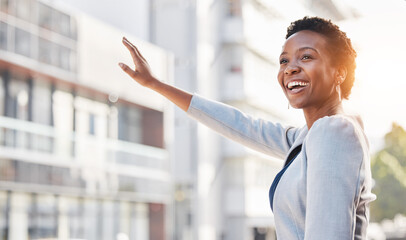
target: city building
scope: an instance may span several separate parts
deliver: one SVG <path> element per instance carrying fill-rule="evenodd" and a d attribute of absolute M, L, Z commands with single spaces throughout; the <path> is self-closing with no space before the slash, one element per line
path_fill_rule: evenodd
<path fill-rule="evenodd" d="M 54 2 L 38 0 L 0 0 L 0 238 L 13 240 L 26 239 L 132 239 L 158 240 L 169 239 L 173 195 L 171 151 L 171 141 L 173 134 L 173 108 L 153 93 L 136 85 L 117 65 L 119 61 L 131 63 L 131 57 L 120 41 L 123 35 L 138 42 L 157 76 L 168 81 L 173 81 L 173 56 L 164 50 L 81 13 L 67 10 Z"/>

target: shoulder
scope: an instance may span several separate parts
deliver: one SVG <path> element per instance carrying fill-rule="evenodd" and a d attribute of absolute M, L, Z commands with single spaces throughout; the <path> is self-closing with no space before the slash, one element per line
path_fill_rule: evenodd
<path fill-rule="evenodd" d="M 362 126 L 362 122 L 360 119 L 353 116 L 341 115 L 335 115 L 318 119 L 313 125 L 309 131 L 307 138 L 307 147 L 309 151 L 314 151 L 315 148 L 319 152 L 334 154 L 334 153 L 345 154 L 355 154 L 355 153 L 363 155 L 363 153 L 367 152 L 368 146 L 367 141 Z"/>
<path fill-rule="evenodd" d="M 335 115 L 333 116 L 328 116 L 321 118 L 314 122 L 313 126 L 311 128 L 308 133 L 309 137 L 321 137 L 323 138 L 329 136 L 334 136 L 337 138 L 358 138 L 363 134 L 362 123 L 360 119 L 353 116 L 341 115 Z"/>

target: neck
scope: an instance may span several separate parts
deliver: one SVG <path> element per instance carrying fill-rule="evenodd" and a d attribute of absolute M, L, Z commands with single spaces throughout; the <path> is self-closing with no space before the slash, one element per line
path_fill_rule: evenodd
<path fill-rule="evenodd" d="M 336 101 L 336 102 L 328 104 L 324 104 L 318 107 L 312 107 L 304 108 L 303 111 L 306 121 L 309 130 L 311 128 L 314 122 L 321 118 L 326 116 L 330 116 L 344 113 L 344 112 L 341 101 Z"/>

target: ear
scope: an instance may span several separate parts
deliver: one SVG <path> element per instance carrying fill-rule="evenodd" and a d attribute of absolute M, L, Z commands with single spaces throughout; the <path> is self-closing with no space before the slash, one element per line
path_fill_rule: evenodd
<path fill-rule="evenodd" d="M 335 80 L 337 84 L 337 85 L 341 85 L 345 80 L 347 75 L 347 68 L 345 66 L 341 65 L 336 68 L 336 80 Z"/>

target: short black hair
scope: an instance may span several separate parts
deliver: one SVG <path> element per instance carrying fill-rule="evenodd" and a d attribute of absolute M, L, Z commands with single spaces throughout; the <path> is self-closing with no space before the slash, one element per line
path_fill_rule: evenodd
<path fill-rule="evenodd" d="M 342 65 L 346 67 L 347 71 L 347 75 L 345 81 L 340 85 L 342 94 L 342 97 L 348 99 L 355 80 L 355 72 L 356 64 L 355 59 L 357 55 L 356 51 L 353 49 L 351 41 L 347 36 L 345 32 L 341 31 L 338 26 L 333 23 L 329 20 L 318 17 L 309 17 L 307 16 L 303 18 L 293 22 L 290 25 L 287 29 L 286 40 L 292 35 L 300 31 L 305 30 L 309 30 L 320 34 L 326 37 L 328 44 L 328 48 L 331 54 L 331 58 L 336 66 Z"/>

